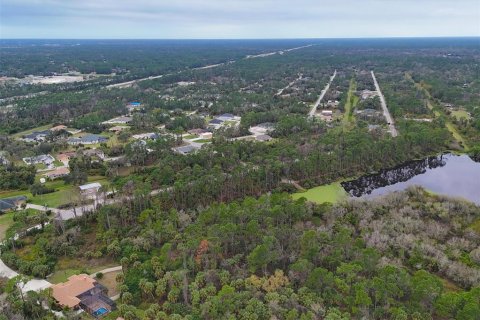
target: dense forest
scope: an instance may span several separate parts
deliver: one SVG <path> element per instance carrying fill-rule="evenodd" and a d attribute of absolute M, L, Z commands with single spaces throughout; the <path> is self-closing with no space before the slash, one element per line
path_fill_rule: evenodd
<path fill-rule="evenodd" d="M 9 280 L 0 277 L 0 319 L 55 319 L 51 311 L 61 311 L 69 320 L 88 317 L 59 306 L 48 291 L 24 293 L 15 285 L 34 277 L 60 283 L 70 274 L 93 274 L 104 267 L 123 267 L 111 281 L 118 295 L 117 308 L 104 319 L 292 319 L 371 319 L 414 320 L 480 319 L 480 206 L 427 191 L 418 187 L 368 200 L 345 197 L 314 203 L 295 196 L 320 186 L 325 187 L 444 152 L 469 154 L 472 160 L 480 161 L 480 113 L 479 50 L 471 39 L 406 39 L 396 40 L 370 40 L 202 41 L 46 41 L 0 40 L 0 76 L 0 197 L 24 195 L 28 202 L 0 215 L 1 261 L 22 275 Z M 27 75 L 48 76 L 81 72 L 93 76 L 85 81 L 50 85 L 25 83 Z M 390 133 L 371 71 L 375 72 L 399 136 Z M 27 165 L 23 158 L 51 154 L 54 162 Z M 79 186 L 90 183 L 101 185 L 92 195 L 83 194 Z M 97 143 L 71 143 L 92 135 L 105 138 Z M 67 170 L 63 176 L 44 180 L 47 174 Z M 48 130 L 43 139 L 27 138 Z M 179 152 L 181 147 L 193 147 L 193 152 Z M 107 122 L 114 117 L 124 118 L 119 122 Z M 228 118 L 216 128 L 220 117 Z"/>
<path fill-rule="evenodd" d="M 421 189 L 414 188 L 402 193 L 396 193 L 374 201 L 352 201 L 336 205 L 315 205 L 302 200 L 293 201 L 283 194 L 274 194 L 230 203 L 179 211 L 163 209 L 160 201 L 153 199 L 147 201 L 140 195 L 130 204 L 107 206 L 68 225 L 50 225 L 22 240 L 11 242 L 2 258 L 9 263 L 17 263 L 22 272 L 42 272 L 40 264 L 30 269 L 38 260 L 54 265 L 57 256 L 84 256 L 94 260 L 106 255 L 122 263 L 123 271 L 117 278 L 122 293 L 117 313 L 127 319 L 272 319 L 361 319 L 476 319 L 480 311 L 480 269 L 479 234 L 474 227 L 480 219 L 480 209 L 472 204 L 429 195 Z M 85 240 L 85 234 L 96 238 L 93 249 Z M 36 244 L 26 252 L 22 247 L 30 243 Z"/>

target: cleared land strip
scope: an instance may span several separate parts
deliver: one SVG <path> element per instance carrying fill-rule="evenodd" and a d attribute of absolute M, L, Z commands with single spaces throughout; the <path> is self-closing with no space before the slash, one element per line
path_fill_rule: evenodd
<path fill-rule="evenodd" d="M 327 91 L 328 91 L 330 86 L 334 79 L 337 73 L 336 69 L 325 87 L 321 92 L 320 96 L 312 107 L 309 113 L 309 117 L 314 117 L 318 107 Z"/>
<path fill-rule="evenodd" d="M 148 80 L 156 79 L 175 74 L 180 74 L 186 70 L 182 70 L 175 73 L 147 77 L 133 80 L 114 84 L 108 85 L 107 84 L 106 88 L 121 88 L 128 87 L 136 83 Z M 250 59 L 266 57 L 278 54 L 283 54 L 292 51 L 310 47 L 314 45 L 310 44 L 304 46 L 286 49 L 272 52 L 255 55 L 248 55 L 242 59 Z M 206 66 L 193 68 L 187 70 L 198 70 L 209 69 L 218 67 L 236 62 L 238 60 L 230 60 L 230 61 L 222 63 L 207 65 Z"/>
<path fill-rule="evenodd" d="M 398 132 L 396 128 L 395 127 L 394 121 L 387 107 L 387 105 L 378 83 L 374 73 L 372 70 L 371 73 L 375 86 L 377 92 L 380 99 L 381 104 L 383 111 L 383 113 L 387 121 L 387 123 L 389 127 L 389 132 L 391 133 L 392 137 L 394 137 L 398 136 Z"/>
<path fill-rule="evenodd" d="M 358 101 L 358 98 L 353 94 L 356 90 L 356 82 L 354 78 L 353 77 L 350 81 L 349 88 L 347 96 L 347 100 L 345 104 L 345 107 L 344 116 L 342 120 L 343 125 L 345 129 L 348 129 L 350 124 L 352 123 L 353 118 L 352 113 L 353 115 L 353 110 L 356 105 Z"/>
<path fill-rule="evenodd" d="M 443 112 L 443 111 L 433 105 L 432 100 L 433 100 L 431 95 L 427 88 L 424 87 L 421 83 L 417 83 L 411 76 L 410 74 L 406 73 L 405 78 L 413 83 L 416 88 L 424 92 L 427 98 L 427 106 L 429 110 L 433 112 L 433 113 L 437 118 L 445 115 L 446 120 L 445 125 L 452 135 L 457 142 L 463 147 L 465 151 L 470 150 L 464 138 L 460 133 L 455 126 Z"/>

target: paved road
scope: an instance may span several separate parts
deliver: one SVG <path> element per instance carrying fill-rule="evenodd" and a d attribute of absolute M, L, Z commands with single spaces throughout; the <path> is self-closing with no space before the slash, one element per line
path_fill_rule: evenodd
<path fill-rule="evenodd" d="M 304 74 L 299 74 L 299 77 L 294 80 L 288 84 L 288 85 L 283 88 L 279 89 L 275 95 L 276 96 L 278 96 L 282 94 L 284 90 L 288 89 L 290 87 L 296 82 L 302 79 L 303 75 Z"/>
<path fill-rule="evenodd" d="M 21 286 L 21 290 L 25 293 L 29 291 L 37 291 L 37 292 L 50 287 L 51 283 L 45 280 L 41 279 L 32 279 L 27 282 L 22 285 L 24 286 Z M 0 277 L 11 279 L 19 275 L 18 273 L 10 268 L 0 259 Z M 17 238 L 20 236 L 16 234 L 13 238 Z M 35 226 L 31 228 L 34 228 L 38 226 Z"/>
<path fill-rule="evenodd" d="M 309 117 L 314 117 L 316 113 L 318 107 L 324 96 L 329 89 L 329 88 L 335 77 L 337 73 L 337 71 L 335 70 L 333 75 L 331 76 L 329 81 L 326 86 L 321 92 L 320 96 L 312 107 L 309 113 Z"/>
<path fill-rule="evenodd" d="M 115 84 L 107 85 L 106 88 L 121 88 L 128 87 L 134 84 L 142 81 L 156 79 L 175 74 L 180 74 L 186 70 L 180 70 L 179 72 L 162 75 L 152 76 L 133 80 Z M 283 53 L 301 49 L 313 46 L 312 44 L 303 46 L 297 47 L 266 53 L 255 55 L 248 55 L 242 59 L 249 59 L 265 57 L 278 54 L 283 54 Z M 222 63 L 207 65 L 206 66 L 193 68 L 187 70 L 201 70 L 214 68 L 225 65 L 235 63 L 237 60 L 230 60 L 230 61 Z"/>
<path fill-rule="evenodd" d="M 386 102 L 384 97 L 381 91 L 378 83 L 373 71 L 371 71 L 371 74 L 377 91 L 381 102 L 382 110 L 383 108 L 383 113 L 385 117 L 389 127 L 389 132 L 391 133 L 392 137 L 394 137 L 398 136 L 398 132 L 395 127 L 394 121 L 388 110 Z"/>

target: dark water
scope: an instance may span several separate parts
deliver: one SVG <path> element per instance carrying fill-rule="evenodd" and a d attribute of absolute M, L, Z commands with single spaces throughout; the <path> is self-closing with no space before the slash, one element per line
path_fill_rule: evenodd
<path fill-rule="evenodd" d="M 412 161 L 391 169 L 383 170 L 376 174 L 366 175 L 355 180 L 343 182 L 342 186 L 351 196 L 358 197 L 373 197 L 385 194 L 394 191 L 403 190 L 412 185 L 418 185 L 433 192 L 450 196 L 459 197 L 466 199 L 480 205 L 480 163 L 476 162 L 466 155 L 459 155 L 447 154 L 420 160 Z"/>

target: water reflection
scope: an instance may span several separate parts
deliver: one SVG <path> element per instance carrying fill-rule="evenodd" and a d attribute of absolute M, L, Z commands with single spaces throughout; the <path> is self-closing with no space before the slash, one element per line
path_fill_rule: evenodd
<path fill-rule="evenodd" d="M 356 180 L 348 181 L 342 183 L 343 188 L 352 196 L 357 197 L 371 197 L 380 195 L 395 191 L 402 190 L 412 185 L 419 185 L 427 189 L 437 193 L 453 196 L 462 197 L 480 205 L 480 163 L 475 162 L 469 157 L 465 155 L 458 156 L 451 154 L 446 154 L 421 160 L 411 161 L 400 166 L 387 170 L 383 170 L 376 174 L 365 175 Z"/>

